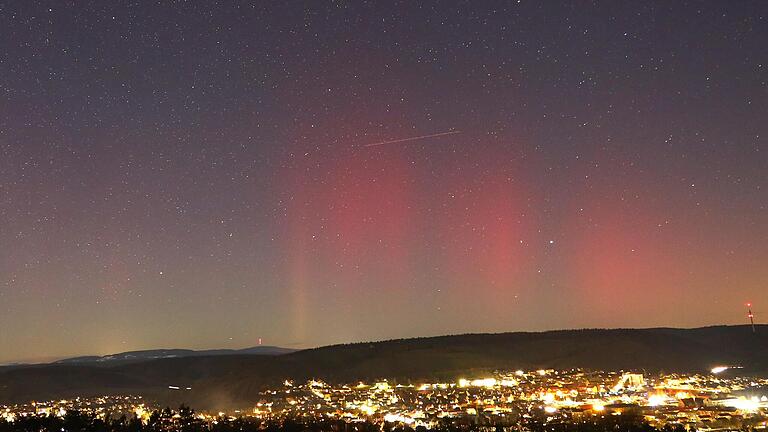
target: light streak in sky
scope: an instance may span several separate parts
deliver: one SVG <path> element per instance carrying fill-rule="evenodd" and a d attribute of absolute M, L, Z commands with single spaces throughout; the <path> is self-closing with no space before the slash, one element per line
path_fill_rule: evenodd
<path fill-rule="evenodd" d="M 398 139 L 394 140 L 390 140 L 367 144 L 363 145 L 363 147 L 371 147 L 384 145 L 389 144 L 399 143 L 412 141 L 430 138 L 450 135 L 462 133 L 459 131 L 447 131 L 449 132 L 444 132 L 427 135 Z"/>

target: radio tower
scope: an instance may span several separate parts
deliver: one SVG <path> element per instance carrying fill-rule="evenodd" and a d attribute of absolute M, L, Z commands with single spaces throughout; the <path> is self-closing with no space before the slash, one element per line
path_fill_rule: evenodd
<path fill-rule="evenodd" d="M 746 305 L 748 308 L 748 317 L 750 320 L 751 328 L 753 333 L 755 333 L 754 315 L 751 309 L 752 304 L 751 303 L 747 303 Z"/>

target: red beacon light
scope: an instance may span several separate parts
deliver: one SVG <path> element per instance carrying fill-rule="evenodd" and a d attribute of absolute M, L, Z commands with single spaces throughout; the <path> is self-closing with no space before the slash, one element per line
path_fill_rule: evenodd
<path fill-rule="evenodd" d="M 751 309 L 752 304 L 753 303 L 749 302 L 745 304 L 748 308 L 748 312 L 747 316 L 749 319 L 751 328 L 753 333 L 756 331 L 754 321 L 754 317 L 753 313 Z"/>

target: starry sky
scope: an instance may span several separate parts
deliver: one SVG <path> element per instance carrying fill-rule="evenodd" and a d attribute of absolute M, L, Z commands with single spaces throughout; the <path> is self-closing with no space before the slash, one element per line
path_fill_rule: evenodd
<path fill-rule="evenodd" d="M 765 1 L 608 1 L 604 2 L 474 1 L 330 2 L 39 1 L 14 0 L 0 3 L 0 362 L 155 348 L 232 348 L 266 344 L 298 348 L 345 342 L 458 333 L 597 327 L 695 326 L 746 322 L 746 301 L 753 301 L 757 320 L 768 307 L 768 7 Z"/>

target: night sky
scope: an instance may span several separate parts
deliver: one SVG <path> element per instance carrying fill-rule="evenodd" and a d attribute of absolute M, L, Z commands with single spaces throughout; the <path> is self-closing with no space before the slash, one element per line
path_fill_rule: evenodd
<path fill-rule="evenodd" d="M 201 2 L 17 1 L 0 2 L 0 362 L 155 348 L 233 348 L 265 344 L 298 348 L 334 343 L 444 334 L 594 327 L 695 326 L 747 322 L 745 302 L 753 301 L 757 321 L 768 315 L 768 7 L 767 1 L 445 2 Z"/>

